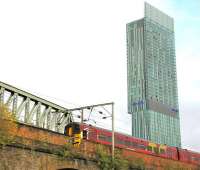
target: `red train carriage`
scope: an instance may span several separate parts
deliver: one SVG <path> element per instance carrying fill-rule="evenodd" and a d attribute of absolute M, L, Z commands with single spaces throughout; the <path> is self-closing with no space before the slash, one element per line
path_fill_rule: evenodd
<path fill-rule="evenodd" d="M 200 165 L 200 154 L 192 151 L 186 150 L 188 149 L 183 149 L 177 148 L 178 154 L 179 154 L 178 157 L 179 155 L 179 160 L 183 162 L 196 164 Z"/>
<path fill-rule="evenodd" d="M 130 136 L 115 132 L 115 147 L 124 148 L 130 149 L 135 151 L 147 154 L 156 155 L 154 156 L 159 156 L 176 160 L 178 160 L 176 148 L 167 146 L 168 145 L 161 145 L 154 143 L 141 139 Z M 112 132 L 108 130 L 87 125 L 88 124 L 80 124 L 81 129 L 83 130 L 87 130 L 87 139 L 95 142 L 107 145 L 112 145 Z"/>
<path fill-rule="evenodd" d="M 115 132 L 115 147 L 122 148 L 130 149 L 134 151 L 161 157 L 175 160 L 179 160 L 183 162 L 198 164 L 200 165 L 200 154 L 190 151 L 183 149 L 178 148 L 160 144 L 152 143 L 152 142 L 137 138 L 119 133 Z M 81 132 L 85 133 L 84 134 L 84 137 L 88 140 L 106 145 L 112 145 L 112 132 L 108 130 L 100 128 L 99 128 L 85 124 L 75 123 L 71 123 L 65 127 L 65 131 L 64 133 L 69 136 L 74 134 L 72 133 L 75 132 L 74 136 L 80 136 Z"/>
<path fill-rule="evenodd" d="M 196 164 L 200 165 L 200 154 L 195 152 L 189 151 L 188 152 L 190 156 L 190 162 Z"/>

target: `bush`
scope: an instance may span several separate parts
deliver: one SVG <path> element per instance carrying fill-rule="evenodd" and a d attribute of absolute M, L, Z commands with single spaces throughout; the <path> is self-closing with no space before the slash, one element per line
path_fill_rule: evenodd
<path fill-rule="evenodd" d="M 80 150 L 76 148 L 70 143 L 67 143 L 61 147 L 57 153 L 58 154 L 61 156 L 62 156 L 62 158 L 78 159 L 85 159 L 84 155 L 80 152 Z"/>
<path fill-rule="evenodd" d="M 116 148 L 115 150 L 115 154 L 114 159 L 113 161 L 112 158 L 109 152 L 107 151 L 105 146 L 101 145 L 97 145 L 96 152 L 98 164 L 101 170 L 110 170 L 114 168 L 114 170 L 143 170 L 145 169 L 145 165 L 143 160 L 139 158 L 136 158 L 133 160 L 132 161 L 127 159 L 123 157 L 120 150 Z"/>
<path fill-rule="evenodd" d="M 128 160 L 127 160 L 123 158 L 122 158 L 121 154 L 119 150 L 115 150 L 115 156 L 113 161 L 112 158 L 110 154 L 103 145 L 98 145 L 96 149 L 97 160 L 100 168 L 102 170 L 110 170 L 114 168 L 114 170 L 128 170 L 129 168 L 129 164 Z"/>
<path fill-rule="evenodd" d="M 101 170 L 111 170 L 112 168 L 112 159 L 111 155 L 109 155 L 106 151 L 105 147 L 101 145 L 97 145 L 96 152 L 96 153 L 98 164 Z"/>
<path fill-rule="evenodd" d="M 129 163 L 129 169 L 132 170 L 137 170 L 135 169 L 140 170 L 144 170 L 145 168 L 145 164 L 143 159 L 139 158 L 135 158 L 132 162 Z"/>

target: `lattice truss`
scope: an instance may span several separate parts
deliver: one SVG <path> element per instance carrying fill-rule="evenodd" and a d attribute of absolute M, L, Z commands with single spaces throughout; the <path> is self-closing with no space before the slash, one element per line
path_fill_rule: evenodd
<path fill-rule="evenodd" d="M 36 96 L 24 91 L 4 83 L 0 82 L 0 104 L 5 104 L 9 108 L 12 113 L 16 115 L 17 121 L 28 124 L 47 129 L 63 133 L 64 127 L 67 124 L 73 121 L 73 119 L 71 113 L 68 113 L 66 108 L 65 108 L 53 103 Z"/>

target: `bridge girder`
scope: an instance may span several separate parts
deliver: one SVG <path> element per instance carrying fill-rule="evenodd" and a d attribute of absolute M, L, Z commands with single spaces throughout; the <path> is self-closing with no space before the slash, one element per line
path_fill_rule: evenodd
<path fill-rule="evenodd" d="M 64 127 L 67 123 L 73 122 L 73 118 L 71 113 L 66 111 L 68 110 L 68 109 L 51 102 L 41 98 L 37 96 L 7 84 L 2 82 L 0 82 L 0 104 L 3 104 L 7 106 L 13 114 L 15 114 L 17 121 L 28 124 L 47 129 L 63 133 Z"/>

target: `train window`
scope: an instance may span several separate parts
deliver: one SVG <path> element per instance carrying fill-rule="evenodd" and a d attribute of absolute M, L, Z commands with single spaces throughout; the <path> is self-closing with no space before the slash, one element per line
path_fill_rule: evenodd
<path fill-rule="evenodd" d="M 125 142 L 121 139 L 119 138 L 116 139 L 116 144 L 124 145 Z M 126 144 L 125 143 L 125 145 L 126 145 Z"/>
<path fill-rule="evenodd" d="M 121 139 L 117 138 L 116 139 L 116 144 L 124 145 L 130 147 L 141 149 L 145 150 L 146 148 L 146 146 L 142 144 L 139 144 L 135 142 L 125 140 L 125 141 Z"/>
<path fill-rule="evenodd" d="M 112 142 L 112 137 L 111 136 L 107 136 L 106 139 L 106 141 L 111 142 Z"/>
<path fill-rule="evenodd" d="M 111 136 L 99 135 L 98 138 L 99 136 L 99 140 L 110 142 L 112 142 L 112 140 Z"/>
<path fill-rule="evenodd" d="M 191 157 L 192 160 L 195 161 L 200 161 L 200 158 L 195 157 Z"/>
<path fill-rule="evenodd" d="M 99 135 L 98 138 L 100 140 L 105 141 L 106 137 L 103 135 Z"/>
<path fill-rule="evenodd" d="M 78 124 L 74 124 L 73 129 L 73 133 L 75 134 L 80 133 L 80 126 Z"/>

